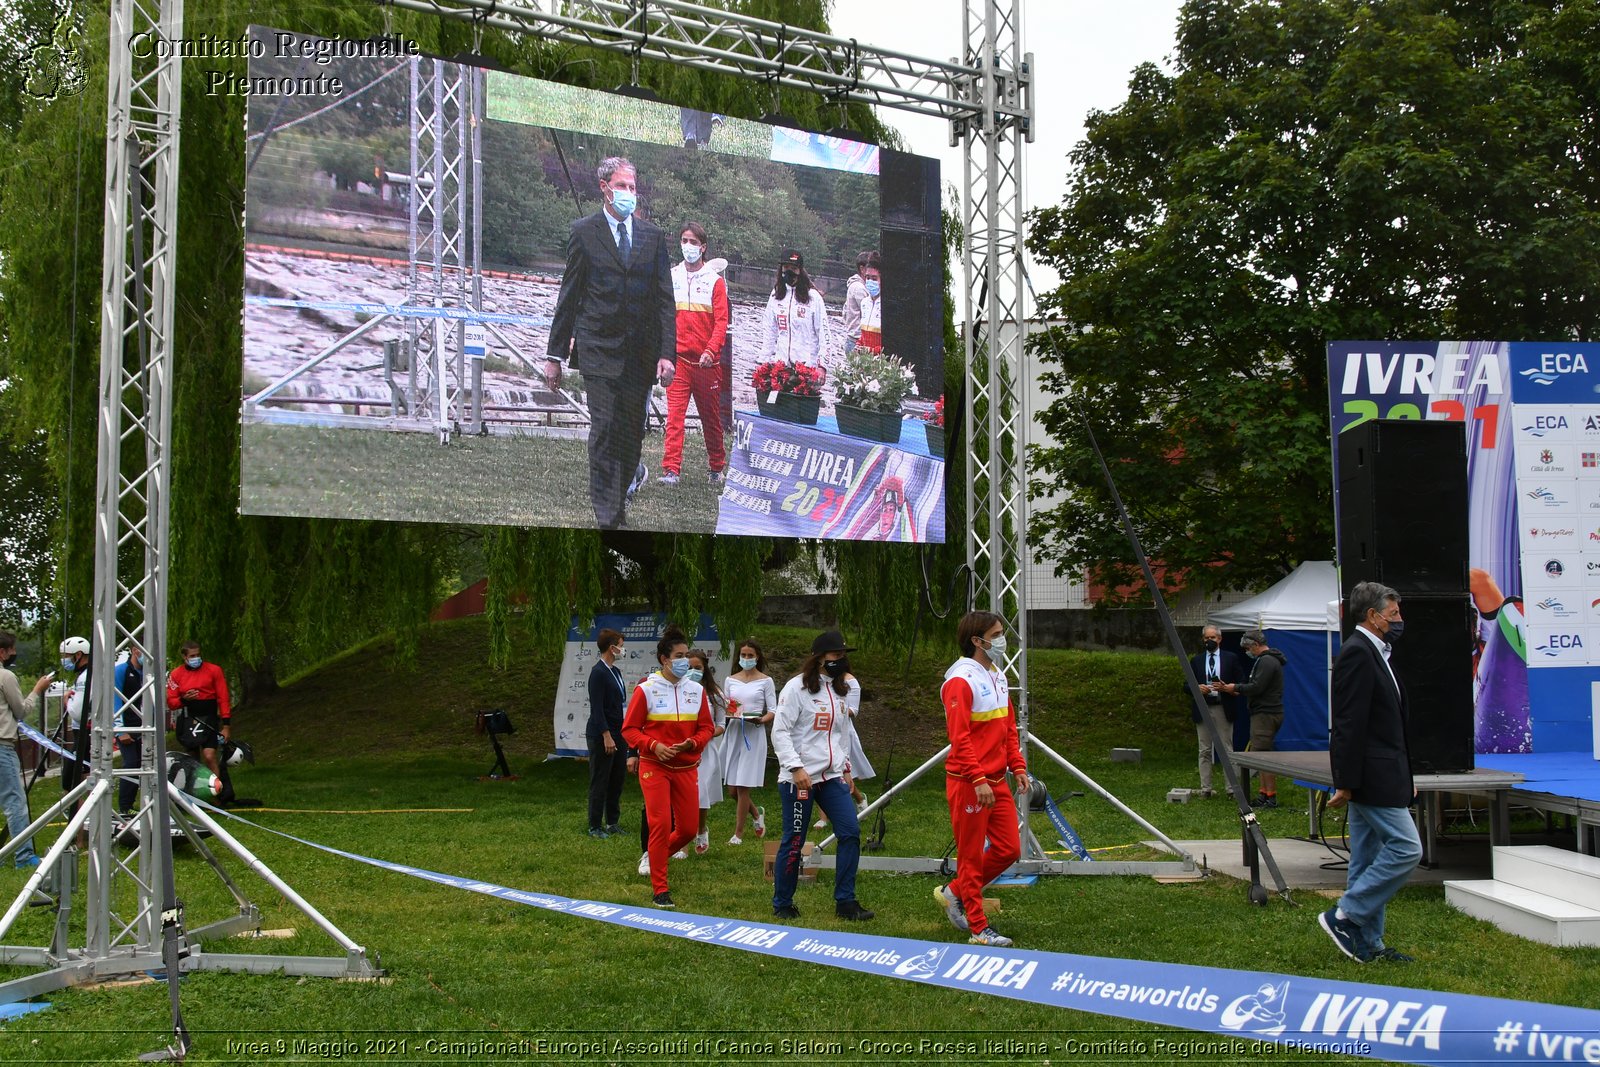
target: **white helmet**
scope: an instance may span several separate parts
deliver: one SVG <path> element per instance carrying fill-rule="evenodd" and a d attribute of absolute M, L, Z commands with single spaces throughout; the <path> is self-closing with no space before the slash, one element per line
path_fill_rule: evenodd
<path fill-rule="evenodd" d="M 68 638 L 61 642 L 59 650 L 62 655 L 90 654 L 91 650 L 90 642 L 86 638 L 74 636 Z"/>

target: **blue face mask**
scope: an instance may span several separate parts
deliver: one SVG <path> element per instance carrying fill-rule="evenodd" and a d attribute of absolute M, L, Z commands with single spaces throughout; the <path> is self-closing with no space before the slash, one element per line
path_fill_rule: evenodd
<path fill-rule="evenodd" d="M 196 656 L 187 658 L 185 661 L 186 666 L 192 670 L 198 670 L 201 666 L 203 661 L 201 657 Z"/>
<path fill-rule="evenodd" d="M 69 657 L 62 657 L 60 661 L 60 665 L 63 672 L 71 673 L 77 670 L 75 660 Z"/>
<path fill-rule="evenodd" d="M 875 297 L 879 296 L 881 288 L 880 281 L 869 280 L 864 283 L 867 291 L 870 296 Z"/>
<path fill-rule="evenodd" d="M 758 660 L 755 658 L 741 658 L 739 662 L 742 669 L 747 670 L 751 670 L 757 668 Z"/>
<path fill-rule="evenodd" d="M 623 219 L 629 218 L 637 206 L 636 192 L 614 188 L 612 192 L 611 205 L 616 215 Z"/>
<path fill-rule="evenodd" d="M 701 682 L 703 678 L 703 672 L 699 669 L 690 668 L 685 676 L 687 680 L 697 683 Z"/>
<path fill-rule="evenodd" d="M 687 242 L 682 242 L 680 246 L 684 261 L 689 264 L 695 264 L 699 262 L 703 253 L 701 246 Z"/>
<path fill-rule="evenodd" d="M 689 672 L 689 661 L 687 657 L 681 657 L 672 660 L 670 668 L 675 677 L 682 678 Z"/>

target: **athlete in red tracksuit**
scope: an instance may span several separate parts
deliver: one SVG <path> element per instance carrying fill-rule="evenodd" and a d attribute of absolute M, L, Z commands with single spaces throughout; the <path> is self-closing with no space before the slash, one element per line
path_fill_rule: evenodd
<path fill-rule="evenodd" d="M 655 906 L 669 908 L 675 906 L 669 894 L 667 875 L 669 857 L 693 839 L 697 831 L 699 804 L 697 765 L 714 729 L 710 709 L 701 685 L 683 678 L 689 668 L 687 642 L 675 631 L 657 643 L 659 670 L 642 681 L 630 695 L 621 732 L 626 743 L 639 754 L 638 774 L 650 828 L 648 853 Z"/>
<path fill-rule="evenodd" d="M 941 691 L 951 749 L 946 761 L 948 802 L 957 851 L 958 871 L 954 880 L 934 892 L 957 929 L 969 929 L 971 942 L 1004 947 L 1013 942 L 990 927 L 982 906 L 982 889 L 1019 858 L 1021 849 L 1015 803 L 1004 774 L 1009 767 L 1021 791 L 1029 788 L 1026 766 L 1020 750 L 1014 709 L 1009 699 L 1006 677 L 990 658 L 1005 653 L 1004 628 L 1000 617 L 990 612 L 971 612 L 959 622 L 957 634 L 963 656 L 948 669 Z"/>
<path fill-rule="evenodd" d="M 667 389 L 668 414 L 662 467 L 664 484 L 673 484 L 680 474 L 687 407 L 692 395 L 702 426 L 713 484 L 719 482 L 726 463 L 721 398 L 722 352 L 730 318 L 730 306 L 721 272 L 725 260 L 705 261 L 706 233 L 698 223 L 688 222 L 680 232 L 680 246 L 685 260 L 672 270 L 676 307 L 676 371 Z"/>

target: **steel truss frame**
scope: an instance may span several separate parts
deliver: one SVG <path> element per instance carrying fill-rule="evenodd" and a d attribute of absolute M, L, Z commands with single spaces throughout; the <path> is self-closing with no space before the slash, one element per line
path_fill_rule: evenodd
<path fill-rule="evenodd" d="M 46 968 L 0 985 L 0 1002 L 40 995 L 67 986 L 166 967 L 172 982 L 180 972 L 203 969 L 362 977 L 379 974 L 368 955 L 167 781 L 165 773 L 166 604 L 169 576 L 169 497 L 181 63 L 174 42 L 182 37 L 183 0 L 115 0 L 110 4 L 106 183 L 102 286 L 92 655 L 89 766 L 83 779 L 18 837 L 23 841 L 64 812 L 68 823 L 0 921 L 1 938 L 38 893 L 54 897 L 58 920 L 49 946 L 0 946 L 0 963 Z M 202 827 L 324 930 L 344 952 L 335 958 L 202 953 L 198 943 L 257 927 L 260 914 L 200 840 Z M 170 825 L 192 838 L 235 898 L 236 914 L 203 927 L 185 929 L 173 882 Z M 113 661 L 135 644 L 144 650 L 147 665 L 139 692 L 128 696 L 145 725 L 117 730 Z M 120 780 L 137 782 L 141 804 L 127 831 L 137 835 L 138 847 L 125 857 L 116 850 L 113 806 Z M 114 769 L 112 739 L 117 732 L 139 735 L 144 744 L 139 769 Z M 78 878 L 80 833 L 86 836 L 82 944 L 72 944 L 69 921 Z M 155 43 L 141 59 L 129 45 L 140 34 Z M 20 841 L 0 847 L 2 860 Z"/>

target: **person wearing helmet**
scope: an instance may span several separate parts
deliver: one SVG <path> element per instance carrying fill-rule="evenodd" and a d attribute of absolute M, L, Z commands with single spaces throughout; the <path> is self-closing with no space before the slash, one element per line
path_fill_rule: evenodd
<path fill-rule="evenodd" d="M 22 697 L 15 677 L 10 668 L 17 658 L 15 634 L 0 631 L 0 808 L 3 812 L 11 839 L 17 840 L 31 821 L 17 750 L 17 726 L 37 706 L 40 694 L 55 677 L 48 672 L 41 676 L 26 699 Z M 30 838 L 20 842 L 12 857 L 18 869 L 37 866 L 40 862 Z"/>
<path fill-rule="evenodd" d="M 65 639 L 59 646 L 61 671 L 63 675 L 76 675 L 64 698 L 63 709 L 72 727 L 74 759 L 64 759 L 61 776 L 63 792 L 68 792 L 82 780 L 90 756 L 90 738 L 93 720 L 90 708 L 91 684 L 91 646 L 86 638 L 76 636 Z"/>
<path fill-rule="evenodd" d="M 231 712 L 227 682 L 221 667 L 203 660 L 199 643 L 190 639 L 179 646 L 183 661 L 168 674 L 167 707 L 179 713 L 173 727 L 179 743 L 187 750 L 198 755 L 222 784 L 217 804 L 224 806 L 233 803 L 234 793 L 226 764 L 219 757 L 218 751 L 231 737 Z"/>

